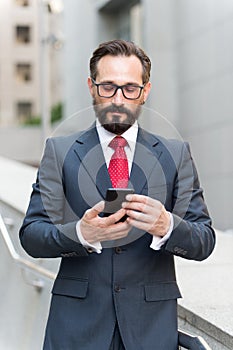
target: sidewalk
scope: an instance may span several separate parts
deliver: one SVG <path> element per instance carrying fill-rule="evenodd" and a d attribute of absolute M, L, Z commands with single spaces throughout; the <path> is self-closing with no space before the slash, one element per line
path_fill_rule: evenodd
<path fill-rule="evenodd" d="M 233 350 L 233 233 L 216 231 L 217 239 L 215 250 L 207 260 L 200 262 L 189 261 L 180 258 L 176 258 L 177 273 L 177 277 L 183 298 L 178 301 L 181 308 L 180 312 L 184 318 L 189 319 L 194 323 L 196 327 L 204 331 L 212 336 L 216 339 L 222 341 L 224 345 L 228 346 Z"/>

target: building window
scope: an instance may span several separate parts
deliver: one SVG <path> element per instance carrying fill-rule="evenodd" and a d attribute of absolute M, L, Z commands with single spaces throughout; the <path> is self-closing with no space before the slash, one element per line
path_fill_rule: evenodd
<path fill-rule="evenodd" d="M 27 43 L 29 43 L 31 39 L 31 33 L 30 26 L 16 26 L 16 40 L 17 42 L 22 44 Z"/>
<path fill-rule="evenodd" d="M 29 0 L 15 0 L 16 4 L 19 6 L 25 7 L 29 6 Z"/>
<path fill-rule="evenodd" d="M 33 103 L 24 101 L 25 102 L 18 102 L 17 105 L 17 117 L 20 122 L 24 122 L 28 121 L 32 119 L 32 104 Z"/>
<path fill-rule="evenodd" d="M 32 77 L 31 70 L 31 65 L 26 63 L 18 63 L 20 64 L 16 64 L 16 77 L 17 81 L 22 82 L 26 82 L 31 81 Z"/>

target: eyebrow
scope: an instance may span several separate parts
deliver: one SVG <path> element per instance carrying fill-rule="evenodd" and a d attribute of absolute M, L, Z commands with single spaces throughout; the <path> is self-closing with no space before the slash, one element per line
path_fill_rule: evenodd
<path fill-rule="evenodd" d="M 137 86 L 141 86 L 139 83 L 135 82 L 128 82 L 122 85 L 119 85 L 120 86 L 128 85 Z M 104 81 L 106 80 L 102 81 L 99 83 L 104 84 L 111 84 L 119 86 L 117 85 L 119 84 L 117 84 L 112 81 L 108 80 Z"/>

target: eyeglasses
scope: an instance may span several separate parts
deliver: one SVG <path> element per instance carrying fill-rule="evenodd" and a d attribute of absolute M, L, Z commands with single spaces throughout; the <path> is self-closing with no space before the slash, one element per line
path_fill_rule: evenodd
<path fill-rule="evenodd" d="M 120 86 L 115 84 L 107 83 L 96 83 L 94 79 L 92 79 L 93 84 L 97 87 L 97 92 L 99 96 L 105 98 L 109 98 L 113 97 L 116 93 L 118 89 L 121 89 L 123 95 L 126 99 L 131 100 L 135 100 L 139 98 L 144 87 L 144 85 L 141 86 L 137 85 L 128 84 Z"/>

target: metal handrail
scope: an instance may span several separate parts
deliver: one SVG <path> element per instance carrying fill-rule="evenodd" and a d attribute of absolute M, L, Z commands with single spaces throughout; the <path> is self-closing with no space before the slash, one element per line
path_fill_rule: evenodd
<path fill-rule="evenodd" d="M 42 276 L 46 277 L 50 279 L 55 280 L 56 276 L 56 274 L 22 257 L 17 253 L 15 249 L 7 229 L 1 214 L 0 215 L 0 230 L 2 234 L 2 236 L 5 242 L 9 252 L 13 260 L 19 265 L 23 268 L 30 270 L 39 275 Z"/>
<path fill-rule="evenodd" d="M 211 349 L 204 339 L 200 336 L 195 336 L 183 331 L 179 330 L 178 334 L 179 342 L 179 346 L 180 346 L 185 349 L 194 350 L 211 350 Z"/>

